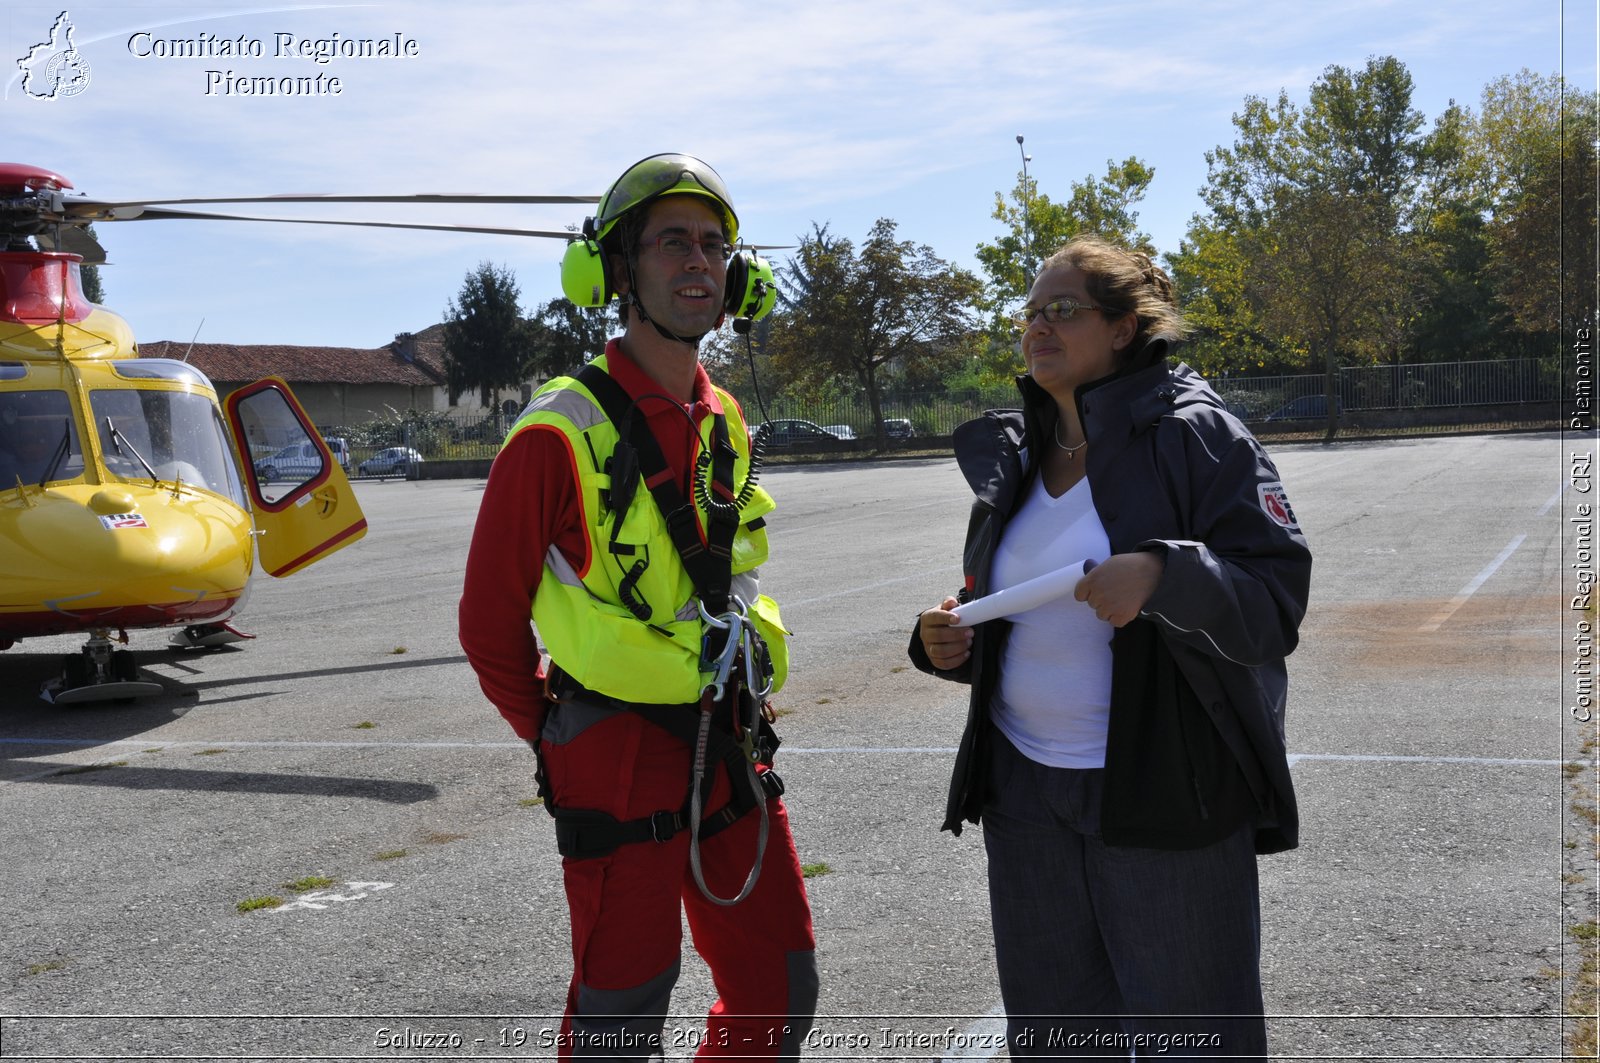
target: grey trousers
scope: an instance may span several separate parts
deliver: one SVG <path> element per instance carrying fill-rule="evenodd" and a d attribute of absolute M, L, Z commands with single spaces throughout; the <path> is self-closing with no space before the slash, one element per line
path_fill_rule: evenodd
<path fill-rule="evenodd" d="M 993 732 L 990 788 L 982 814 L 999 978 L 1012 1056 L 1188 1059 L 1210 1057 L 1267 1058 L 1259 964 L 1260 924 L 1256 860 L 1250 826 L 1214 846 L 1178 851 L 1108 846 L 1098 837 L 1103 771 L 1054 768 L 1027 759 L 998 730 Z"/>

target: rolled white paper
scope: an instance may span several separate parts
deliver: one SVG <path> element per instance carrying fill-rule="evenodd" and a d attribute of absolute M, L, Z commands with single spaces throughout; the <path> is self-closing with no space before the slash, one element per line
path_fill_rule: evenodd
<path fill-rule="evenodd" d="M 1073 593 L 1078 582 L 1096 562 L 1086 559 L 971 601 L 958 605 L 953 611 L 958 617 L 954 627 L 969 627 L 998 617 L 1009 616 L 1028 611 L 1056 598 Z"/>

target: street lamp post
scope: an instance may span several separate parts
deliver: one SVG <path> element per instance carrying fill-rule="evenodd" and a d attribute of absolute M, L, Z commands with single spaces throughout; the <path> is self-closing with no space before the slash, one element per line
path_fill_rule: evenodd
<path fill-rule="evenodd" d="M 1033 243 L 1031 231 L 1031 186 L 1028 175 L 1027 165 L 1031 158 L 1023 148 L 1024 136 L 1018 133 L 1016 140 L 1022 161 L 1024 222 L 1024 254 L 1025 282 L 1030 286 L 1033 279 Z"/>

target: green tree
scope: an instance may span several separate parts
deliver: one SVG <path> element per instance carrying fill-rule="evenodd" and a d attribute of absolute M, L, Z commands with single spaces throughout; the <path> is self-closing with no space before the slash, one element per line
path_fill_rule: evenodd
<path fill-rule="evenodd" d="M 485 261 L 467 275 L 460 293 L 446 307 L 444 324 L 445 359 L 450 400 L 453 405 L 464 391 L 478 389 L 482 407 L 490 407 L 498 390 L 517 386 L 529 375 L 531 350 L 529 330 L 522 317 L 518 302 L 519 288 L 510 270 Z"/>
<path fill-rule="evenodd" d="M 1313 85 L 1303 112 L 1282 91 L 1274 104 L 1253 96 L 1234 117 L 1235 143 L 1207 153 L 1208 183 L 1201 193 L 1209 211 L 1192 219 L 1188 239 L 1174 264 L 1188 299 L 1203 300 L 1197 322 L 1214 356 L 1230 336 L 1252 339 L 1240 356 L 1260 362 L 1263 348 L 1286 360 L 1300 354 L 1324 372 L 1330 438 L 1336 430 L 1338 368 L 1349 362 L 1376 360 L 1402 345 L 1416 314 L 1417 274 L 1406 266 L 1416 247 L 1412 232 L 1424 152 L 1423 117 L 1411 107 L 1412 81 L 1403 64 L 1391 57 L 1371 58 L 1360 72 L 1332 65 Z"/>
<path fill-rule="evenodd" d="M 99 266 L 92 264 L 86 264 L 80 267 L 81 286 L 85 297 L 90 303 L 103 304 L 105 299 L 104 291 Z M 93 223 L 89 223 L 85 228 L 86 235 L 93 241 L 98 243 Z"/>
<path fill-rule="evenodd" d="M 1472 143 L 1489 206 L 1488 241 L 1490 258 L 1487 273 L 1516 331 L 1531 338 L 1553 338 L 1593 323 L 1594 259 L 1597 175 L 1595 138 L 1597 94 L 1573 89 L 1556 76 L 1543 77 L 1525 69 L 1513 77 L 1502 77 L 1486 87 Z"/>
<path fill-rule="evenodd" d="M 1486 279 L 1490 257 L 1487 219 L 1489 207 L 1487 192 L 1472 146 L 1474 115 L 1452 101 L 1424 140 L 1420 161 L 1420 190 L 1413 218 L 1415 279 L 1418 293 L 1413 323 L 1403 357 L 1411 362 L 1486 359 L 1509 353 L 1503 327 L 1504 309 Z"/>
<path fill-rule="evenodd" d="M 998 336 L 1010 328 L 1003 315 L 1026 300 L 1032 280 L 1041 263 L 1068 241 L 1081 234 L 1098 234 L 1114 242 L 1155 255 L 1149 236 L 1138 230 L 1136 207 L 1147 192 L 1155 171 L 1134 156 L 1119 164 L 1108 159 L 1106 174 L 1098 179 L 1091 174 L 1070 186 L 1066 202 L 1055 202 L 1037 189 L 1037 179 L 1020 174 L 1009 197 L 997 192 L 992 217 L 1003 224 L 1005 231 L 991 243 L 979 244 L 975 255 L 988 278 L 987 306 L 993 315 L 992 328 Z"/>
<path fill-rule="evenodd" d="M 589 360 L 602 353 L 608 337 L 612 319 L 606 308 L 582 308 L 564 298 L 557 298 L 542 304 L 528 322 L 529 368 L 536 375 L 549 378 L 574 372 Z"/>
<path fill-rule="evenodd" d="M 910 372 L 929 362 L 959 362 L 975 343 L 974 318 L 983 287 L 976 276 L 937 257 L 930 247 L 896 239 L 896 222 L 879 218 L 858 251 L 848 239 L 831 235 L 825 226 L 815 226 L 788 265 L 782 298 L 784 320 L 773 328 L 770 343 L 775 364 L 793 379 L 815 385 L 846 380 L 864 389 L 880 447 L 887 443 L 883 435 L 881 392 L 885 376 L 895 368 Z"/>

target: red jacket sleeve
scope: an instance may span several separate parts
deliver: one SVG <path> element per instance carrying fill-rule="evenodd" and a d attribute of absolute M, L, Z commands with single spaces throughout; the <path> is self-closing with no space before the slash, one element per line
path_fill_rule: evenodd
<path fill-rule="evenodd" d="M 565 437 L 557 430 L 532 425 L 508 441 L 494 462 L 485 489 L 469 551 L 458 615 L 459 639 L 484 693 L 522 739 L 537 739 L 545 711 L 543 666 L 531 621 L 531 609 L 549 547 L 554 543 L 581 571 L 587 544 L 583 534 L 573 463 Z"/>

